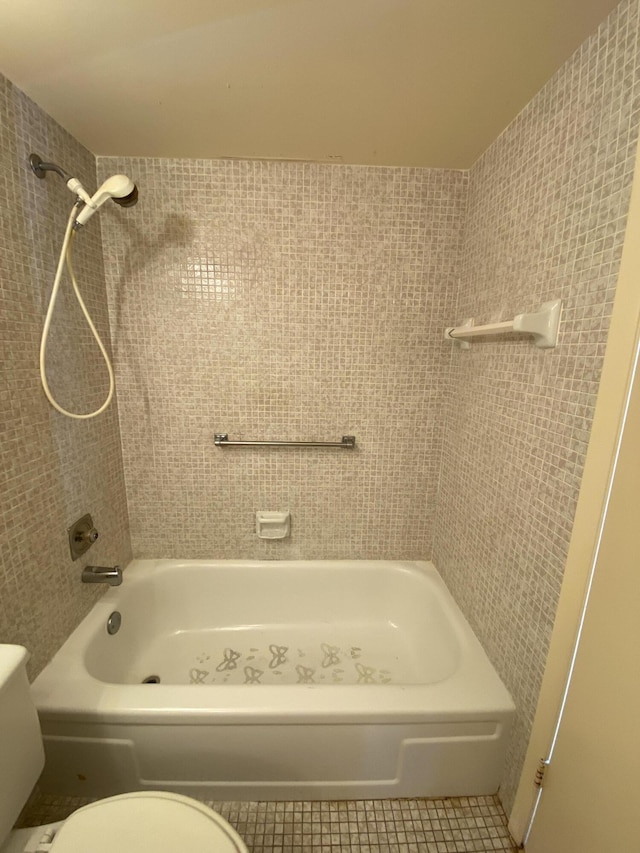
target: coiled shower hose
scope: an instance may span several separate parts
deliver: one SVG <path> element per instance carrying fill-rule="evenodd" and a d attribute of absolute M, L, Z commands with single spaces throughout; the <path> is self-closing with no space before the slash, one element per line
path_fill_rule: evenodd
<path fill-rule="evenodd" d="M 91 318 L 80 293 L 71 262 L 71 248 L 75 232 L 74 225 L 76 218 L 76 206 L 74 206 L 69 217 L 65 233 L 43 329 L 40 347 L 40 375 L 44 392 L 52 406 L 63 415 L 75 419 L 90 419 L 104 412 L 112 400 L 115 385 L 113 369 L 107 352 Z M 60 406 L 54 398 L 48 384 L 46 376 L 46 346 L 52 318 L 63 274 L 65 262 L 76 298 L 91 331 L 99 347 L 105 362 L 109 376 L 109 390 L 105 402 L 95 411 L 84 414 L 73 413 Z"/>

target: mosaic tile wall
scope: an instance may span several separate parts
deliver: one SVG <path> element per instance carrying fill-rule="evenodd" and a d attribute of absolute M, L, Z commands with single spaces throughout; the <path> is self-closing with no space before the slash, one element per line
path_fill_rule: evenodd
<path fill-rule="evenodd" d="M 445 413 L 446 424 L 441 485 L 435 530 L 434 559 L 515 699 L 518 715 L 502 796 L 507 810 L 511 806 L 535 710 L 566 557 L 594 409 L 625 228 L 639 124 L 640 83 L 638 38 L 640 2 L 623 2 L 472 168 L 459 300 L 453 322 L 473 315 L 478 322 L 508 319 L 549 299 L 562 297 L 564 308 L 558 348 L 546 351 L 521 341 L 488 339 L 472 344 L 471 351 L 454 353 Z"/>
<path fill-rule="evenodd" d="M 59 178 L 52 175 L 40 182 L 29 169 L 27 159 L 32 150 L 72 171 L 90 188 L 95 184 L 95 158 L 4 78 L 0 77 L 0 340 L 1 383 L 0 388 L 0 642 L 24 643 L 32 652 L 31 675 L 40 670 L 88 610 L 101 589 L 80 584 L 80 570 L 89 560 L 70 561 L 66 528 L 85 512 L 91 512 L 102 537 L 86 556 L 100 564 L 127 563 L 131 557 L 116 404 L 100 418 L 86 422 L 69 420 L 52 409 L 40 388 L 38 368 L 40 334 L 66 221 L 74 199 Z M 70 287 L 65 287 L 53 321 L 48 350 L 50 384 L 62 404 L 86 412 L 103 401 L 107 379 L 100 357 L 75 303 L 68 298 Z M 76 241 L 75 264 L 86 303 L 107 343 L 109 335 L 100 233 L 92 223 Z"/>
<path fill-rule="evenodd" d="M 451 354 L 443 339 L 444 322 L 454 305 L 459 242 L 467 182 L 465 173 L 421 169 L 354 167 L 298 163 L 98 158 L 99 174 L 129 173 L 140 186 L 140 202 L 132 211 L 106 210 L 102 220 L 133 548 L 137 557 L 226 558 L 423 558 L 429 553 L 442 439 L 442 392 Z M 215 432 L 246 439 L 339 440 L 344 433 L 357 436 L 357 450 L 214 448 Z M 291 510 L 292 537 L 278 541 L 259 540 L 255 532 L 255 511 Z"/>

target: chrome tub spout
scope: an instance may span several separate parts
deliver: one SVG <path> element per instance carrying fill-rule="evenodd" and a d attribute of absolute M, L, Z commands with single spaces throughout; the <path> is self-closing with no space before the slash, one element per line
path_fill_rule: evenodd
<path fill-rule="evenodd" d="M 83 583 L 106 583 L 112 586 L 117 586 L 121 584 L 123 579 L 122 570 L 120 566 L 107 567 L 97 566 L 86 566 L 82 572 L 81 579 Z"/>

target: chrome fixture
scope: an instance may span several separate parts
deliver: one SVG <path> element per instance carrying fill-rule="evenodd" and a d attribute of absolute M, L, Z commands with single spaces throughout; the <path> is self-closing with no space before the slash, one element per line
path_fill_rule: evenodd
<path fill-rule="evenodd" d="M 83 554 L 97 541 L 99 534 L 93 523 L 92 518 L 90 514 L 86 514 L 75 522 L 72 526 L 68 528 L 69 542 L 71 557 L 74 561 Z"/>
<path fill-rule="evenodd" d="M 54 163 L 46 162 L 42 161 L 39 155 L 32 153 L 29 158 L 29 163 L 32 170 L 37 177 L 44 180 L 47 171 L 52 171 L 59 175 L 66 183 L 72 177 L 64 171 L 61 167 Z"/>
<path fill-rule="evenodd" d="M 111 613 L 107 621 L 107 631 L 109 635 L 113 635 L 117 633 L 121 626 L 122 620 L 121 613 L 116 610 Z"/>
<path fill-rule="evenodd" d="M 215 434 L 214 442 L 216 447 L 235 446 L 275 446 L 298 447 L 336 447 L 346 449 L 354 449 L 356 441 L 355 436 L 343 436 L 340 442 L 321 441 L 294 441 L 272 440 L 229 440 L 228 434 Z"/>
<path fill-rule="evenodd" d="M 122 570 L 120 566 L 109 567 L 95 566 L 86 566 L 82 572 L 81 579 L 83 583 L 106 583 L 112 586 L 117 586 L 121 584 L 123 579 Z"/>

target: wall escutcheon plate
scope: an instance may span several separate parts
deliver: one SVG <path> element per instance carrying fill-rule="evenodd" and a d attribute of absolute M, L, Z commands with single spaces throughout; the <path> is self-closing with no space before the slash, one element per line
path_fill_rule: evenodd
<path fill-rule="evenodd" d="M 90 514 L 86 514 L 75 522 L 72 526 L 68 528 L 69 542 L 71 557 L 74 561 L 84 554 L 94 543 L 97 539 L 99 534 L 94 526 L 92 518 Z"/>

